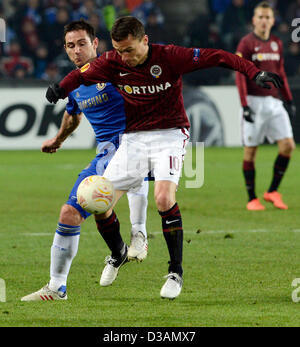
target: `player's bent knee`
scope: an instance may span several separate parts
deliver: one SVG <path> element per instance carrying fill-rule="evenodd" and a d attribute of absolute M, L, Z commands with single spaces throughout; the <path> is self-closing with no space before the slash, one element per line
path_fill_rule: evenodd
<path fill-rule="evenodd" d="M 72 206 L 67 204 L 64 204 L 61 209 L 60 213 L 59 222 L 63 224 L 71 225 L 75 225 L 76 226 L 81 224 L 84 220 L 84 218 L 83 218 L 78 210 Z"/>
<path fill-rule="evenodd" d="M 295 150 L 296 146 L 294 141 L 289 141 L 287 148 L 287 149 L 290 155 L 294 150 Z"/>
<path fill-rule="evenodd" d="M 156 182 L 155 186 L 154 195 L 155 200 L 158 210 L 162 212 L 166 211 L 173 207 L 176 201 L 176 185 L 174 182 L 164 181 L 158 181 L 160 182 Z"/>
<path fill-rule="evenodd" d="M 175 203 L 174 199 L 171 199 L 169 195 L 167 194 L 158 194 L 155 196 L 155 200 L 158 210 L 162 212 L 169 210 Z"/>
<path fill-rule="evenodd" d="M 257 149 L 257 147 L 244 147 L 244 160 L 249 161 L 255 161 Z"/>
<path fill-rule="evenodd" d="M 280 154 L 287 156 L 290 156 L 294 149 L 296 148 L 295 143 L 292 139 L 286 139 L 281 142 L 279 148 Z"/>
<path fill-rule="evenodd" d="M 113 212 L 113 209 L 112 208 L 110 209 L 104 213 L 100 214 L 95 214 L 94 216 L 96 221 L 99 220 L 103 220 L 109 218 Z"/>

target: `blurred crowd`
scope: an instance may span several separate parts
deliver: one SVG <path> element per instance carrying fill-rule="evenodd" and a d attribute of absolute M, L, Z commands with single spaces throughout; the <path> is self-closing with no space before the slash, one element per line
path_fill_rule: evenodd
<path fill-rule="evenodd" d="M 69 61 L 63 47 L 63 26 L 73 20 L 84 19 L 89 21 L 94 27 L 100 42 L 98 50 L 99 54 L 111 48 L 110 30 L 116 18 L 125 15 L 134 15 L 144 23 L 151 42 L 160 43 L 170 43 L 170 33 L 174 29 L 168 27 L 168 12 L 166 8 L 162 11 L 159 0 L 2 0 L 0 4 L 0 17 L 6 21 L 6 42 L 0 44 L 0 79 L 21 79 L 30 78 L 49 81 L 58 81 L 74 67 Z M 261 1 L 249 0 L 201 0 L 205 5 L 203 11 L 187 22 L 185 34 L 178 44 L 193 47 L 203 47 L 220 48 L 234 52 L 240 38 L 252 30 L 251 19 L 255 5 Z M 300 18 L 300 0 L 289 0 L 281 1 L 271 0 L 270 2 L 275 10 L 276 16 L 276 23 L 273 32 L 283 40 L 285 51 L 285 62 L 287 74 L 291 76 L 300 75 L 300 43 L 291 42 L 291 23 L 294 18 Z M 213 69 L 196 73 L 193 78 L 193 82 L 210 84 L 221 83 L 230 77 L 229 73 L 223 70 Z M 165 39 L 168 32 L 168 42 Z"/>
<path fill-rule="evenodd" d="M 74 68 L 63 49 L 63 27 L 72 20 L 86 19 L 94 26 L 96 34 L 99 39 L 99 45 L 98 50 L 99 54 L 111 48 L 110 30 L 116 18 L 129 14 L 138 17 L 146 27 L 147 31 L 156 35 L 155 31 L 163 25 L 164 18 L 160 10 L 152 0 L 44 0 L 3 0 L 0 4 L 0 18 L 4 18 L 6 23 L 6 42 L 1 44 L 0 59 L 0 74 L 1 78 L 19 79 L 30 78 L 57 81 Z"/>
<path fill-rule="evenodd" d="M 253 30 L 252 24 L 253 9 L 263 0 L 208 0 L 207 5 L 204 11 L 198 15 L 188 24 L 183 44 L 190 47 L 198 47 L 220 48 L 234 53 L 241 38 Z M 292 31 L 296 28 L 291 25 L 294 18 L 300 18 L 300 0 L 268 0 L 275 12 L 275 24 L 271 32 L 283 41 L 285 66 L 287 75 L 291 77 L 298 76 L 300 79 L 300 42 L 297 43 L 292 41 Z M 199 73 L 191 77 L 190 83 L 201 84 L 213 84 L 225 82 L 232 83 L 235 75 L 223 69 L 210 69 Z"/>

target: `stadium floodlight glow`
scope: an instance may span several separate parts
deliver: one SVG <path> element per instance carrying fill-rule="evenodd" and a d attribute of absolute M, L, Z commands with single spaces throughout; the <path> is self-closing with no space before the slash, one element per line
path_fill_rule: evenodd
<path fill-rule="evenodd" d="M 0 18 L 0 42 L 6 42 L 6 24 L 4 19 L 2 18 Z"/>

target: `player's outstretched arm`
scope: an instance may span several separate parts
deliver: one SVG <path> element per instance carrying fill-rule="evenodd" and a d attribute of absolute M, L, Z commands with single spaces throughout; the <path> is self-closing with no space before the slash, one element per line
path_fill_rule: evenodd
<path fill-rule="evenodd" d="M 56 104 L 59 99 L 63 99 L 66 97 L 66 93 L 63 88 L 60 87 L 59 84 L 55 83 L 56 84 L 51 84 L 48 88 L 46 92 L 46 99 L 51 103 L 52 103 Z"/>
<path fill-rule="evenodd" d="M 200 49 L 200 53 L 197 65 L 198 65 L 198 68 L 205 68 L 217 66 L 231 69 L 239 72 L 243 74 L 251 80 L 254 80 L 257 85 L 264 88 L 272 88 L 268 83 L 272 83 L 276 88 L 281 88 L 283 85 L 283 81 L 280 76 L 274 73 L 259 70 L 254 63 L 235 54 L 219 49 L 208 49 Z"/>
<path fill-rule="evenodd" d="M 51 103 L 56 103 L 59 99 L 63 99 L 67 97 L 73 90 L 78 88 L 81 84 L 88 86 L 100 82 L 111 82 L 111 76 L 109 70 L 105 64 L 106 62 L 104 57 L 100 55 L 100 57 L 78 69 L 72 71 L 66 76 L 63 79 L 59 84 L 53 84 L 49 86 L 47 90 L 46 95 L 47 100 Z"/>
<path fill-rule="evenodd" d="M 271 82 L 276 88 L 280 88 L 282 87 L 284 82 L 280 76 L 274 73 L 265 71 L 262 71 L 256 75 L 254 79 L 254 80 L 258 86 L 269 89 L 271 89 L 271 86 L 266 82 Z"/>
<path fill-rule="evenodd" d="M 46 99 L 51 103 L 52 103 L 56 104 L 59 99 L 63 99 L 67 97 L 71 91 L 78 88 L 81 84 L 85 84 L 88 85 L 88 83 L 84 83 L 84 79 L 83 81 L 82 76 L 80 73 L 80 69 L 77 69 L 72 71 L 58 84 L 56 83 L 49 86 L 46 92 Z"/>
<path fill-rule="evenodd" d="M 54 153 L 60 148 L 62 144 L 66 139 L 78 126 L 79 125 L 82 118 L 82 114 L 77 115 L 73 115 L 67 114 L 69 113 L 65 111 L 61 124 L 60 128 L 57 134 L 54 138 L 46 140 L 42 145 L 41 147 L 41 151 L 47 153 Z"/>

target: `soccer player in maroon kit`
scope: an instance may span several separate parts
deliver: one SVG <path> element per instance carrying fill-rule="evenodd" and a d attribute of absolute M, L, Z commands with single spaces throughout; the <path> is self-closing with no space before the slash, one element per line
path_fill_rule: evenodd
<path fill-rule="evenodd" d="M 189 136 L 188 129 L 190 125 L 183 106 L 182 87 L 182 74 L 196 70 L 216 66 L 221 66 L 240 71 L 262 87 L 267 87 L 269 81 L 279 88 L 283 82 L 278 75 L 260 70 L 251 62 L 230 53 L 214 49 L 187 48 L 170 45 L 149 44 L 143 25 L 136 18 L 130 16 L 119 18 L 114 24 L 111 33 L 114 50 L 105 53 L 96 60 L 78 70 L 74 70 L 63 79 L 59 85 L 51 85 L 46 92 L 47 101 L 56 103 L 59 99 L 64 98 L 73 90 L 82 84 L 86 85 L 108 81 L 117 86 L 125 101 L 127 124 L 120 146 L 104 174 L 114 185 L 116 192 L 116 202 L 127 190 L 139 187 L 148 171 L 152 169 L 155 178 L 154 197 L 162 222 L 163 233 L 168 249 L 170 257 L 167 279 L 160 292 L 162 298 L 174 299 L 180 294 L 183 281 L 182 257 L 183 235 L 181 214 L 176 201 L 176 191 L 180 176 L 185 149 Z M 102 220 L 98 224 L 99 231 L 104 230 L 101 234 L 113 253 L 119 252 L 122 258 L 121 250 L 124 246 L 119 229 L 119 223 L 114 211 L 111 209 L 102 215 Z M 120 266 L 104 268 L 101 277 L 106 277 L 106 283 L 111 277 L 111 284 L 116 277 Z"/>
<path fill-rule="evenodd" d="M 274 24 L 274 12 L 270 5 L 266 2 L 262 2 L 255 7 L 253 20 L 254 31 L 242 38 L 238 46 L 237 51 L 238 55 L 253 62 L 259 69 L 271 71 L 281 76 L 284 81 L 283 87 L 279 89 L 274 88 L 266 89 L 259 88 L 253 81 L 247 79 L 237 71 L 236 78 L 236 82 L 238 89 L 243 110 L 242 129 L 242 136 L 244 148 L 243 172 L 249 199 L 247 206 L 247 210 L 263 210 L 266 208 L 260 202 L 255 193 L 255 161 L 258 145 L 263 143 L 265 136 L 271 142 L 277 141 L 279 152 L 274 164 L 273 177 L 268 191 L 264 193 L 264 200 L 273 203 L 276 208 L 283 209 L 289 208 L 282 200 L 281 195 L 277 190 L 287 168 L 292 152 L 295 147 L 289 116 L 295 116 L 296 111 L 284 68 L 282 41 L 271 33 L 271 29 Z M 281 101 L 281 97 L 284 100 L 285 104 Z"/>

